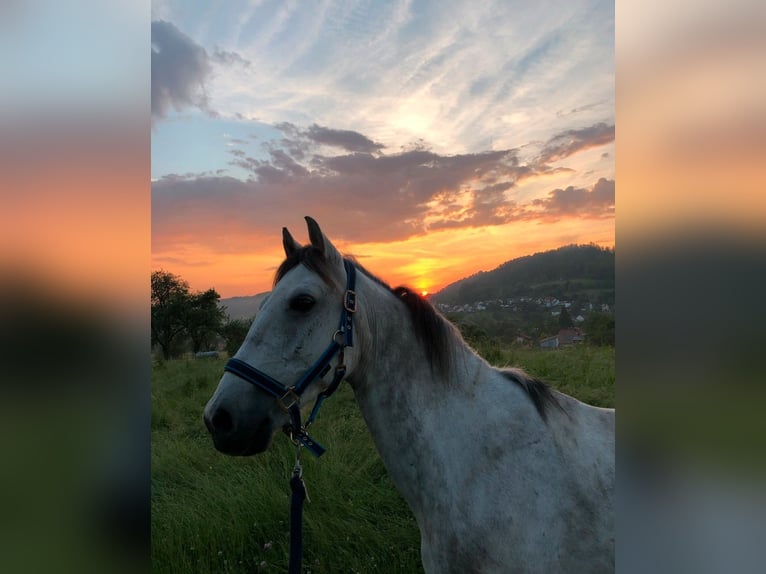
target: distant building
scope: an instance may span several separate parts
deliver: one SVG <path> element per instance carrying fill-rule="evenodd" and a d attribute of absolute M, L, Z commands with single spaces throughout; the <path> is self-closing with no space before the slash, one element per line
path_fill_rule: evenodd
<path fill-rule="evenodd" d="M 572 346 L 583 341 L 584 339 L 584 334 L 581 329 L 574 327 L 576 328 L 565 329 L 561 329 L 557 335 L 540 340 L 540 347 L 546 349 L 551 349 Z"/>
<path fill-rule="evenodd" d="M 560 347 L 558 341 L 558 336 L 551 336 L 553 337 L 548 337 L 540 341 L 540 347 L 546 349 L 552 349 Z"/>
<path fill-rule="evenodd" d="M 560 330 L 557 336 L 560 347 L 569 346 L 582 342 L 584 340 L 584 336 L 580 328 L 574 327 L 576 328 L 564 329 Z"/>

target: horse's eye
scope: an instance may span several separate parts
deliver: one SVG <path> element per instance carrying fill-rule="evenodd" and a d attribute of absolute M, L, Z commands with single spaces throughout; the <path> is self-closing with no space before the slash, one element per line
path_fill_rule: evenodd
<path fill-rule="evenodd" d="M 315 299 L 309 295 L 297 295 L 291 299 L 289 304 L 291 309 L 297 311 L 302 312 L 306 312 L 310 310 L 315 303 Z"/>

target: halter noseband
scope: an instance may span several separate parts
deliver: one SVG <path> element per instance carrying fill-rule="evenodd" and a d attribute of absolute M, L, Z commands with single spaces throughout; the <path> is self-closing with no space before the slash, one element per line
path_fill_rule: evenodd
<path fill-rule="evenodd" d="M 344 262 L 347 278 L 339 327 L 333 336 L 331 342 L 319 358 L 294 385 L 288 387 L 258 369 L 239 359 L 231 358 L 223 369 L 252 384 L 276 398 L 278 404 L 282 410 L 290 415 L 292 421 L 286 425 L 283 430 L 296 445 L 303 445 L 315 456 L 320 456 L 327 450 L 311 438 L 306 430 L 314 421 L 324 400 L 335 392 L 346 373 L 344 358 L 345 347 L 353 347 L 353 314 L 356 310 L 355 276 L 356 270 L 353 264 L 345 258 Z M 339 358 L 332 381 L 327 389 L 319 394 L 305 425 L 301 423 L 300 400 L 303 394 L 311 383 L 327 374 L 330 368 L 330 363 L 337 353 Z"/>

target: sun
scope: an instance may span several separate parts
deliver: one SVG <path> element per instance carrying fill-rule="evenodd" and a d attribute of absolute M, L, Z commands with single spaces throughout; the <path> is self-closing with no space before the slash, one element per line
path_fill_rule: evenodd
<path fill-rule="evenodd" d="M 422 297 L 427 297 L 429 294 L 430 293 L 426 290 L 422 290 L 420 293 Z"/>

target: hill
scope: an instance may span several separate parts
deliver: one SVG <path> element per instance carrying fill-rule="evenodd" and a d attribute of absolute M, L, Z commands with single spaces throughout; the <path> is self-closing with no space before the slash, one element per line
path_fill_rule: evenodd
<path fill-rule="evenodd" d="M 223 299 L 220 300 L 220 305 L 225 307 L 225 313 L 232 319 L 250 319 L 255 316 L 261 304 L 268 292 L 264 292 L 256 295 L 248 296 L 242 296 Z"/>
<path fill-rule="evenodd" d="M 481 272 L 451 284 L 430 297 L 434 303 L 450 305 L 463 305 L 475 302 L 518 297 L 541 297 L 550 296 L 562 299 L 582 298 L 594 302 L 614 304 L 614 250 L 590 245 L 570 245 L 505 262 L 492 271 Z"/>

